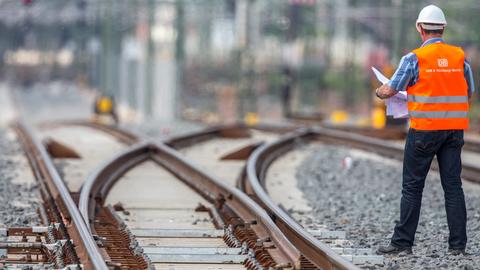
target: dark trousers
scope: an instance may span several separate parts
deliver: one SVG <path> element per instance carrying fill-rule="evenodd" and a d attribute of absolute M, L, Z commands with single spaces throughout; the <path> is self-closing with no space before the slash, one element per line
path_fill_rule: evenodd
<path fill-rule="evenodd" d="M 394 233 L 391 242 L 394 246 L 401 247 L 409 247 L 413 245 L 421 208 L 422 194 L 426 178 L 435 154 L 437 156 L 442 186 L 444 191 L 445 203 L 448 225 L 450 231 L 449 242 L 449 247 L 456 249 L 464 249 L 467 241 L 466 230 L 466 211 L 464 195 L 460 176 L 462 167 L 461 162 L 461 150 L 464 143 L 463 138 L 463 130 L 417 131 L 419 130 L 410 129 L 407 137 L 404 154 L 403 173 L 403 184 L 400 215 L 400 220 L 395 227 Z"/>

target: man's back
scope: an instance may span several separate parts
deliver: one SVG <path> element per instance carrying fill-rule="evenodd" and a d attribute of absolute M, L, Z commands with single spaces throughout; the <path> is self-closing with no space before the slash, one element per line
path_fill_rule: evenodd
<path fill-rule="evenodd" d="M 463 144 L 464 129 L 468 128 L 468 120 L 469 98 L 474 89 L 472 72 L 462 49 L 444 43 L 442 37 L 447 22 L 441 9 L 433 5 L 429 5 L 420 12 L 416 23 L 416 27 L 424 43 L 421 47 L 404 57 L 390 82 L 376 90 L 376 95 L 383 99 L 388 98 L 403 90 L 407 90 L 408 107 L 410 119 L 410 125 L 404 150 L 402 196 L 400 208 L 400 221 L 395 225 L 394 233 L 388 246 L 381 247 L 376 251 L 380 254 L 394 254 L 402 252 L 411 253 L 419 220 L 423 188 L 433 157 L 437 157 L 442 186 L 445 193 L 445 202 L 448 226 L 450 231 L 448 242 L 450 254 L 458 254 L 465 253 L 467 240 L 466 229 L 466 210 L 461 178 L 461 151 Z"/>
<path fill-rule="evenodd" d="M 411 127 L 418 130 L 453 130 L 458 129 L 462 130 L 468 128 L 468 120 L 467 116 L 469 107 L 468 100 L 468 89 L 464 73 L 464 63 L 465 59 L 463 51 L 459 48 L 439 41 L 427 45 L 413 51 L 418 60 L 418 79 L 415 84 L 407 88 L 408 98 L 408 107 L 411 120 Z"/>

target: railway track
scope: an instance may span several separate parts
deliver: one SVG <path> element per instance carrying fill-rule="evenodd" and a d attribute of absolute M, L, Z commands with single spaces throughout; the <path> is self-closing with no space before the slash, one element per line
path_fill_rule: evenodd
<path fill-rule="evenodd" d="M 346 145 L 355 148 L 368 151 L 399 160 L 403 160 L 403 154 L 404 146 L 403 142 L 389 142 L 384 140 L 351 133 L 322 128 L 314 128 L 293 136 L 297 139 L 302 139 L 315 138 L 327 143 Z M 480 183 L 480 167 L 471 160 L 463 161 L 462 167 L 462 178 L 475 183 Z M 435 159 L 432 165 L 433 170 L 438 170 L 438 165 Z"/>
<path fill-rule="evenodd" d="M 133 145 L 134 136 L 120 144 L 120 136 L 114 136 L 119 130 L 103 130 L 84 123 L 45 124 L 35 133 L 23 123 L 16 126 L 32 165 L 40 166 L 38 180 L 50 177 L 53 181 L 45 181 L 45 194 L 49 196 L 50 204 L 45 206 L 47 228 L 22 229 L 22 237 L 36 236 L 35 244 L 16 244 L 27 258 L 28 266 L 49 269 L 66 267 L 70 269 L 106 269 L 110 268 L 127 269 L 266 269 L 270 267 L 277 269 L 299 269 L 301 265 L 301 254 L 285 237 L 262 209 L 244 194 L 189 163 L 170 148 L 152 143 L 140 143 Z M 32 252 L 39 247 L 52 248 L 61 243 L 61 253 L 39 252 L 35 260 L 30 259 Z M 49 240 L 50 227 L 53 227 L 54 243 Z M 119 151 L 117 155 L 104 161 L 105 156 Z M 97 165 L 88 178 L 84 173 L 92 170 L 93 163 Z M 100 132 L 113 135 L 108 141 Z M 57 239 L 58 231 L 63 232 L 62 238 Z M 56 217 L 53 223 L 49 215 Z M 17 232 L 14 227 L 9 233 Z M 77 198 L 80 210 L 76 206 Z M 103 165 L 96 164 L 101 160 Z"/>
<path fill-rule="evenodd" d="M 366 250 L 332 247 L 327 244 L 343 242 L 341 232 L 306 230 L 270 198 L 265 190 L 265 177 L 270 164 L 281 155 L 306 142 L 320 140 L 325 143 L 346 145 L 395 158 L 401 158 L 403 149 L 401 145 L 346 132 L 324 129 L 298 129 L 294 127 L 270 126 L 247 127 L 242 125 L 221 126 L 167 140 L 164 145 L 142 140 L 136 135 L 117 129 L 81 122 L 43 124 L 35 133 L 22 122 L 15 126 L 41 187 L 45 205 L 42 216 L 45 226 L 36 228 L 8 228 L 4 234 L 9 237 L 20 237 L 21 241 L 12 242 L 8 259 L 1 261 L 7 266 L 27 265 L 35 269 L 69 268 L 102 269 L 270 269 L 359 269 L 353 263 L 375 262 L 378 258 L 368 254 Z M 465 178 L 478 179 L 478 170 L 467 166 Z M 247 193 L 234 188 L 235 184 Z"/>
<path fill-rule="evenodd" d="M 41 135 L 23 122 L 18 122 L 12 126 L 17 133 L 36 179 L 39 183 L 41 196 L 43 203 L 38 211 L 42 221 L 43 226 L 7 228 L 2 229 L 2 239 L 1 248 L 5 251 L 0 263 L 4 269 L 108 269 L 105 259 L 98 251 L 97 244 L 91 235 L 77 207 L 75 194 L 79 191 L 82 181 L 82 171 L 78 170 L 74 173 L 63 175 L 59 172 L 58 167 L 65 165 L 62 161 L 78 162 L 82 157 L 93 156 L 98 152 L 85 152 L 80 154 L 67 145 L 83 144 L 87 137 L 94 140 L 100 138 L 105 142 L 105 138 L 100 134 L 112 136 L 113 141 L 126 141 L 128 137 L 133 143 L 134 138 L 132 134 L 117 129 L 104 127 L 86 122 L 54 123 L 44 125 L 38 129 L 42 130 Z M 68 137 L 65 129 L 75 129 Z M 57 138 L 68 139 L 63 141 Z"/>
<path fill-rule="evenodd" d="M 293 216 L 275 202 L 268 193 L 266 180 L 269 169 L 272 163 L 284 155 L 309 143 L 318 141 L 324 144 L 341 145 L 368 151 L 399 160 L 403 159 L 403 145 L 396 143 L 342 131 L 320 128 L 298 130 L 268 145 L 264 145 L 255 151 L 248 161 L 247 174 L 241 183 L 241 189 L 258 202 L 264 207 L 278 226 L 299 250 L 303 254 L 318 267 L 323 268 L 331 267 L 331 263 L 325 259 L 331 256 L 338 258 L 326 243 L 333 243 L 336 251 L 341 253 L 344 258 L 360 264 L 367 262 L 381 262 L 380 258 L 368 255 L 366 250 L 361 250 L 359 257 L 357 248 L 347 250 L 337 248 L 341 246 L 331 239 L 332 232 L 324 232 L 325 236 L 321 236 L 322 232 L 314 231 L 307 231 L 298 221 L 301 217 Z M 463 171 L 463 177 L 468 180 L 478 182 L 480 178 L 479 168 L 468 164 L 464 164 Z M 282 163 L 283 168 L 277 167 L 277 173 L 269 177 L 278 178 L 281 171 L 286 172 L 293 164 Z M 296 157 L 286 162 L 295 162 Z M 434 169 L 437 165 L 431 164 Z M 338 234 L 333 231 L 333 235 Z M 321 242 L 318 238 L 323 238 Z M 294 173 L 291 177 L 295 177 Z"/>
<path fill-rule="evenodd" d="M 407 133 L 405 126 L 389 127 L 381 129 L 377 129 L 366 127 L 360 127 L 336 125 L 328 124 L 323 122 L 325 117 L 321 115 L 294 115 L 288 118 L 292 125 L 308 126 L 313 128 L 320 127 L 348 132 L 380 139 L 391 140 L 405 140 Z M 480 153 L 480 139 L 475 127 L 471 127 L 472 131 L 466 132 L 464 140 L 464 150 L 475 153 Z"/>
<path fill-rule="evenodd" d="M 16 231 L 20 231 L 17 235 L 21 237 L 25 245 L 23 249 L 19 251 L 12 250 L 12 255 L 21 259 L 16 263 L 36 264 L 40 266 L 45 263 L 51 263 L 46 267 L 59 268 L 67 267 L 80 269 L 80 265 L 84 265 L 88 269 L 108 269 L 102 257 L 97 251 L 97 247 L 87 228 L 67 187 L 58 173 L 52 160 L 45 148 L 29 127 L 22 123 L 18 123 L 14 127 L 19 135 L 35 175 L 41 186 L 42 196 L 45 206 L 42 217 L 45 225 L 42 229 L 36 228 L 26 229 L 23 233 L 20 228 L 16 230 L 7 229 L 9 236 Z M 7 253 L 7 258 L 3 263 L 7 267 L 14 263 L 14 259 L 7 259 L 11 253 Z M 34 252 L 42 255 L 33 260 L 30 254 Z M 24 241 L 29 237 L 35 237 L 34 242 Z"/>
<path fill-rule="evenodd" d="M 203 169 L 207 171 L 211 171 L 216 176 L 232 186 L 236 186 L 240 176 L 244 171 L 246 165 L 246 161 L 253 151 L 263 144 L 271 142 L 277 139 L 283 134 L 295 129 L 295 127 L 289 126 L 277 126 L 269 125 L 247 126 L 239 124 L 235 125 L 213 127 L 202 131 L 192 133 L 185 136 L 178 136 L 164 141 L 167 145 L 177 150 L 186 158 L 198 165 Z"/>
<path fill-rule="evenodd" d="M 88 174 L 96 168 L 102 162 L 123 149 L 133 144 L 139 140 L 137 136 L 129 132 L 115 128 L 84 121 L 72 121 L 68 122 L 49 122 L 41 124 L 36 130 L 38 135 L 45 145 L 47 150 L 51 157 L 63 180 L 74 197 L 78 197 L 79 193 Z"/>
<path fill-rule="evenodd" d="M 333 129 L 342 131 L 349 132 L 374 138 L 387 140 L 392 141 L 401 141 L 405 140 L 407 134 L 407 130 L 403 127 L 395 127 L 382 129 L 364 128 L 347 127 L 327 125 L 323 125 L 323 127 L 329 129 Z M 464 151 L 475 153 L 480 153 L 480 139 L 476 133 L 472 132 L 466 132 L 464 140 Z"/>
<path fill-rule="evenodd" d="M 63 210 L 65 203 L 54 197 L 52 205 L 59 209 L 58 225 L 67 227 L 65 239 L 77 260 L 70 263 L 70 267 L 83 265 L 88 269 L 104 269 L 108 268 L 129 269 L 266 269 L 272 266 L 276 269 L 299 268 L 301 256 L 260 207 L 244 194 L 189 163 L 176 152 L 166 146 L 153 143 L 139 143 L 132 146 L 133 140 L 129 140 L 130 147 L 111 139 L 107 139 L 98 132 L 92 134 L 93 129 L 91 125 L 64 123 L 57 125 L 45 125 L 37 132 L 45 142 L 44 147 L 30 130 L 19 128 L 26 138 L 38 141 L 36 149 L 43 152 L 43 159 L 49 160 L 51 172 L 59 184 L 63 185 L 61 194 L 69 206 L 68 211 Z M 87 223 L 82 223 L 75 205 L 77 198 L 83 218 Z M 105 160 L 105 156 L 119 150 L 118 154 Z M 93 172 L 85 178 L 85 172 Z"/>
<path fill-rule="evenodd" d="M 298 128 L 290 126 L 273 128 L 268 126 L 250 127 L 239 125 L 238 126 L 222 127 L 217 127 L 183 136 L 170 139 L 166 141 L 166 144 L 178 150 L 185 157 L 191 159 L 204 168 L 216 174 L 221 175 L 222 179 L 231 185 L 235 184 L 239 187 L 243 187 L 247 176 L 246 172 L 246 161 L 256 149 L 262 148 L 276 140 L 283 134 L 290 132 Z M 294 237 L 290 234 L 285 234 L 288 238 L 299 250 L 301 254 L 301 269 L 359 269 L 347 259 L 339 255 L 328 246 L 317 240 L 312 243 L 305 239 L 299 240 Z M 310 233 L 296 224 L 290 223 L 278 227 L 285 233 L 285 228 L 290 228 L 287 230 L 296 230 L 306 237 Z M 229 164 L 232 160 L 225 159 L 225 157 L 237 157 L 229 166 Z M 279 225 L 278 221 L 272 216 L 270 211 L 266 208 L 274 222 Z M 255 201 L 262 202 L 257 196 L 251 196 Z M 205 156 L 215 157 L 206 161 Z M 268 194 L 263 194 L 266 200 L 268 200 Z M 229 169 L 221 169 L 221 167 L 227 168 Z"/>
<path fill-rule="evenodd" d="M 88 221 L 90 229 L 97 239 L 103 239 L 103 248 L 112 260 L 112 264 L 116 264 L 123 269 L 143 269 L 147 268 L 164 269 L 265 269 L 271 267 L 277 269 L 300 268 L 300 256 L 298 251 L 285 237 L 261 208 L 244 194 L 192 164 L 175 151 L 166 146 L 152 143 L 140 143 L 125 150 L 106 162 L 89 177 L 81 193 L 79 206 L 84 217 Z"/>

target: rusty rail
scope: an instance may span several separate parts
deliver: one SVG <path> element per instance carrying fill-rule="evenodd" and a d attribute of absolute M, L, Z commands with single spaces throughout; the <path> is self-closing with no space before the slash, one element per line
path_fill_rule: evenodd
<path fill-rule="evenodd" d="M 94 219 L 96 206 L 103 204 L 110 189 L 124 173 L 136 165 L 146 160 L 151 160 L 170 171 L 182 181 L 194 189 L 206 199 L 218 207 L 219 212 L 225 212 L 234 213 L 244 221 L 256 234 L 259 239 L 268 239 L 264 242 L 273 242 L 273 246 L 266 249 L 278 265 L 289 266 L 295 269 L 299 269 L 301 255 L 274 223 L 263 209 L 246 195 L 239 190 L 231 187 L 187 161 L 174 150 L 162 144 L 148 143 L 142 143 L 133 146 L 119 154 L 101 166 L 90 176 L 81 193 L 80 200 L 80 206 L 83 217 L 90 225 L 91 230 L 94 231 Z"/>
<path fill-rule="evenodd" d="M 300 139 L 311 139 L 313 134 L 310 130 L 304 129 L 294 132 L 271 144 L 265 145 L 256 150 L 248 160 L 246 178 L 242 185 L 245 192 L 259 202 L 269 214 L 272 219 L 287 237 L 298 249 L 307 260 L 319 269 L 360 269 L 343 258 L 329 247 L 317 239 L 307 231 L 289 215 L 275 203 L 271 199 L 265 190 L 263 185 L 268 167 L 277 157 L 294 148 Z"/>
<path fill-rule="evenodd" d="M 83 120 L 63 120 L 61 121 L 55 121 L 42 123 L 39 127 L 46 127 L 69 126 L 80 126 L 89 127 L 93 129 L 96 129 L 114 137 L 119 140 L 119 141 L 128 145 L 131 145 L 138 142 L 143 139 L 144 139 L 142 135 L 134 132 L 130 130 L 128 130 L 115 126 L 106 125 L 100 124 L 94 122 Z"/>
<path fill-rule="evenodd" d="M 251 196 L 256 202 L 260 202 L 263 208 L 267 210 L 272 220 L 295 246 L 301 253 L 299 269 L 359 269 L 352 264 L 344 259 L 333 251 L 327 246 L 309 234 L 294 221 L 283 223 L 279 222 L 275 215 L 273 215 L 269 208 L 262 204 L 263 200 L 259 200 L 258 196 Z M 234 128 L 243 130 L 244 134 L 249 127 L 242 125 L 235 125 L 233 126 L 217 126 L 201 131 L 189 134 L 184 136 L 176 137 L 166 141 L 166 144 L 176 149 L 186 147 L 195 143 L 220 137 L 229 137 L 221 131 L 226 129 L 231 130 Z M 284 133 L 289 131 L 292 132 L 291 137 L 297 136 L 293 134 L 304 134 L 308 137 L 306 129 L 299 129 L 299 126 L 276 126 L 272 129 L 269 125 L 258 127 L 254 126 L 253 128 L 265 131 L 276 131 Z M 247 175 L 245 172 L 240 178 L 238 185 L 241 189 L 247 185 L 245 180 Z M 314 262 L 308 258 L 316 256 L 320 258 L 316 265 L 310 268 Z M 291 237 L 294 235 L 285 233 L 285 232 L 300 231 L 300 237 Z M 323 258 L 333 258 L 333 263 Z M 269 200 L 268 195 L 264 193 L 264 199 Z M 279 208 L 272 202 L 272 207 Z M 259 148 L 256 152 L 265 147 L 265 146 Z M 254 193 L 250 192 L 246 195 L 251 195 Z M 279 209 L 278 211 L 283 213 L 283 210 Z M 228 134 L 233 135 L 230 131 Z"/>
<path fill-rule="evenodd" d="M 130 147 L 115 155 L 110 159 L 106 161 L 98 167 L 92 172 L 84 183 L 80 194 L 79 205 L 80 212 L 82 215 L 86 223 L 90 225 L 88 229 L 94 233 L 96 229 L 90 224 L 93 224 L 95 216 L 95 208 L 98 203 L 102 205 L 109 191 L 118 179 L 131 168 L 141 163 L 149 158 L 149 143 L 140 143 Z"/>
<path fill-rule="evenodd" d="M 373 138 L 348 132 L 323 128 L 308 129 L 298 130 L 287 135 L 275 142 L 261 147 L 254 152 L 248 161 L 246 174 L 240 186 L 247 194 L 251 196 L 264 207 L 281 230 L 286 234 L 288 238 L 308 260 L 312 262 L 318 267 L 322 269 L 359 269 L 344 260 L 307 232 L 281 208 L 270 199 L 265 189 L 265 179 L 268 168 L 275 159 L 298 146 L 312 140 L 318 140 L 325 143 L 346 145 L 356 148 L 376 153 L 399 160 L 403 160 L 403 146 L 389 142 L 385 140 Z M 463 164 L 463 177 L 468 180 L 479 183 L 480 181 L 480 169 Z M 438 169 L 436 164 L 432 164 L 432 168 Z"/>
<path fill-rule="evenodd" d="M 251 137 L 250 130 L 256 130 L 261 131 L 281 133 L 281 134 L 293 131 L 299 127 L 298 125 L 288 124 L 259 124 L 250 126 L 240 123 L 235 124 L 213 126 L 196 132 L 192 132 L 184 135 L 177 136 L 173 136 L 163 141 L 168 146 L 177 149 L 183 148 L 198 143 L 219 137 L 240 138 Z"/>
<path fill-rule="evenodd" d="M 310 131 L 313 136 L 319 138 L 320 140 L 336 144 L 340 143 L 364 150 L 376 153 L 399 160 L 403 160 L 404 145 L 394 144 L 385 140 L 367 137 L 367 136 L 340 131 L 322 128 L 315 128 Z M 480 183 L 480 167 L 476 167 L 469 164 L 463 163 L 462 168 L 462 178 L 471 182 Z M 438 171 L 438 164 L 433 161 L 431 168 Z"/>
<path fill-rule="evenodd" d="M 339 130 L 344 131 L 381 139 L 392 140 L 405 140 L 407 133 L 407 127 L 403 125 L 388 127 L 381 129 L 376 129 L 369 127 L 359 127 L 348 125 L 336 125 L 324 122 L 325 117 L 320 114 L 316 114 L 304 115 L 295 114 L 287 118 L 294 124 L 299 123 L 311 127 L 321 127 L 329 129 Z M 471 139 L 467 137 L 464 141 L 464 150 L 471 151 L 471 152 L 480 153 L 480 141 L 478 140 Z M 470 132 L 478 134 L 479 133 L 472 128 L 471 127 Z"/>
<path fill-rule="evenodd" d="M 67 188 L 61 178 L 45 148 L 34 134 L 30 127 L 23 122 L 17 122 L 14 126 L 22 141 L 25 151 L 29 151 L 39 169 L 48 191 L 55 201 L 60 204 L 59 209 L 62 209 L 62 214 L 68 231 L 74 242 L 80 261 L 86 269 L 104 270 L 108 270 L 107 265 L 85 223 L 80 213 Z"/>

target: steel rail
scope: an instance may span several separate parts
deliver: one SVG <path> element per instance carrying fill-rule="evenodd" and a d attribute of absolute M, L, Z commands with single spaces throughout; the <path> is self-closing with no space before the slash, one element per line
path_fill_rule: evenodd
<path fill-rule="evenodd" d="M 89 121 L 83 120 L 61 120 L 59 121 L 55 121 L 42 123 L 39 127 L 45 127 L 68 126 L 81 126 L 96 129 L 100 131 L 116 138 L 123 143 L 128 144 L 126 145 L 131 145 L 140 141 L 144 139 L 144 136 L 135 132 L 128 130 L 115 126 L 105 125 Z"/>
<path fill-rule="evenodd" d="M 403 140 L 406 136 L 408 131 L 405 126 L 398 126 L 388 127 L 380 130 L 372 128 L 364 127 L 359 127 L 347 125 L 336 125 L 329 123 L 324 122 L 322 117 L 315 115 L 308 115 L 302 116 L 294 115 L 289 118 L 292 123 L 301 123 L 307 126 L 316 127 L 320 127 L 330 129 L 352 132 L 358 134 L 376 138 L 385 139 L 394 139 Z M 480 141 L 467 137 L 464 140 L 464 150 L 470 151 L 476 153 L 480 153 Z"/>
<path fill-rule="evenodd" d="M 64 213 L 69 219 L 73 226 L 67 226 L 67 228 L 72 229 L 78 241 L 73 244 L 87 254 L 79 254 L 80 260 L 86 269 L 103 270 L 108 270 L 107 265 L 85 223 L 65 184 L 59 174 L 45 148 L 29 126 L 24 122 L 19 121 L 13 125 L 20 135 L 28 141 L 34 152 L 33 157 L 37 160 L 49 191 L 55 199 L 59 199 L 68 213 Z"/>
<path fill-rule="evenodd" d="M 301 255 L 307 257 L 304 251 L 312 250 L 313 254 L 309 257 L 325 254 L 326 256 L 321 256 L 317 265 L 323 269 L 358 269 L 354 265 L 347 261 L 337 254 L 327 246 L 306 232 L 296 222 L 284 223 L 279 223 L 267 208 L 263 205 L 261 206 L 266 209 L 272 219 L 287 237 L 296 247 L 300 251 Z M 183 148 L 195 143 L 212 139 L 216 137 L 222 137 L 222 130 L 226 128 L 230 129 L 234 126 L 217 126 L 205 130 L 192 133 L 184 136 L 174 137 L 169 140 L 166 140 L 166 144 L 176 149 Z M 299 132 L 301 133 L 305 131 L 305 129 L 300 129 L 299 126 L 277 126 L 272 130 L 284 132 L 289 131 L 294 131 L 294 134 Z M 285 231 L 294 231 L 296 230 L 301 231 L 304 239 L 299 242 L 293 242 L 298 239 L 293 238 L 289 235 L 285 234 Z M 244 170 L 237 185 L 241 188 L 245 185 L 245 181 L 241 181 L 247 176 L 245 170 Z M 321 247 L 321 249 L 308 247 L 302 250 L 302 245 L 309 245 L 309 241 L 315 247 Z M 259 130 L 272 131 L 271 126 L 262 126 Z M 335 258 L 333 263 L 324 260 L 323 257 L 328 257 Z M 243 125 L 235 125 L 236 128 L 247 129 L 250 127 Z M 257 202 L 263 202 L 260 200 L 254 196 L 251 197 Z M 302 269 L 302 257 L 300 260 L 300 269 Z M 268 195 L 264 194 L 265 198 L 268 199 Z M 295 229 L 290 228 L 289 226 L 295 227 Z M 280 225 L 284 225 L 283 229 Z"/>
<path fill-rule="evenodd" d="M 139 143 L 128 148 L 115 155 L 98 166 L 87 178 L 82 187 L 79 200 L 79 208 L 83 218 L 88 225 L 92 224 L 94 220 L 95 208 L 97 203 L 104 204 L 103 200 L 106 196 L 116 180 L 117 180 L 126 172 L 131 168 L 148 159 L 149 155 L 147 148 L 149 147 L 149 143 L 145 142 L 146 143 Z M 89 230 L 94 232 L 93 226 L 88 226 Z"/>
<path fill-rule="evenodd" d="M 302 144 L 312 140 L 317 140 L 326 143 L 346 145 L 356 148 L 376 153 L 399 160 L 403 160 L 403 146 L 385 140 L 373 138 L 366 136 L 342 131 L 324 128 L 302 129 L 293 132 L 270 144 L 264 145 L 253 152 L 247 163 L 247 170 L 245 178 L 240 186 L 246 193 L 254 197 L 267 211 L 278 226 L 297 247 L 301 253 L 305 255 L 309 260 L 322 269 L 359 269 L 348 263 L 324 244 L 316 239 L 310 234 L 281 208 L 271 200 L 267 193 L 265 188 L 266 172 L 273 161 L 283 154 Z M 469 165 L 464 164 L 462 177 L 467 180 L 480 183 L 480 169 Z M 438 169 L 437 164 L 432 164 L 432 168 Z"/>
<path fill-rule="evenodd" d="M 257 231 L 257 225 L 261 227 L 264 232 L 270 236 L 270 240 L 274 242 L 275 246 L 280 250 L 293 268 L 298 268 L 300 264 L 300 253 L 285 236 L 269 217 L 265 210 L 244 193 L 239 190 L 229 185 L 195 165 L 191 163 L 181 156 L 180 153 L 164 145 L 158 145 L 158 151 L 155 159 L 172 172 L 177 172 L 179 177 L 185 181 L 191 186 L 199 191 L 208 199 L 213 202 L 217 202 L 220 200 L 225 200 L 225 204 L 242 219 L 246 222 L 250 222 L 254 231 Z"/>
<path fill-rule="evenodd" d="M 239 190 L 230 186 L 194 165 L 181 156 L 177 151 L 163 144 L 149 143 L 144 143 L 133 146 L 114 157 L 100 166 L 89 178 L 88 182 L 82 190 L 80 197 L 80 205 L 83 217 L 90 225 L 92 230 L 95 207 L 98 203 L 102 204 L 107 196 L 110 189 L 121 176 L 131 168 L 145 160 L 151 160 L 168 170 L 210 202 L 221 207 L 225 206 L 236 214 L 244 221 L 251 224 L 252 229 L 265 235 L 273 242 L 282 259 L 281 264 L 289 265 L 295 269 L 299 269 L 301 255 L 274 223 L 263 209 L 250 198 Z"/>
<path fill-rule="evenodd" d="M 178 136 L 172 136 L 164 140 L 163 143 L 170 147 L 177 149 L 184 148 L 194 144 L 212 139 L 218 137 L 226 137 L 233 138 L 250 137 L 250 130 L 255 130 L 268 132 L 287 133 L 299 128 L 299 125 L 287 124 L 272 124 L 262 123 L 254 125 L 248 125 L 241 123 L 234 124 L 213 126 L 202 130 Z"/>
<path fill-rule="evenodd" d="M 473 140 L 466 138 L 465 137 L 464 144 L 464 149 L 468 151 L 470 151 L 476 153 L 480 153 L 480 142 L 478 141 Z"/>
<path fill-rule="evenodd" d="M 304 228 L 274 202 L 270 198 L 263 185 L 266 172 L 269 166 L 277 157 L 293 148 L 299 140 L 297 138 L 309 138 L 312 134 L 311 130 L 303 129 L 291 133 L 273 143 L 264 145 L 254 151 L 247 163 L 247 172 L 246 174 L 248 181 L 243 185 L 246 193 L 254 197 L 266 210 L 270 215 L 272 219 L 287 237 L 310 262 L 320 269 L 360 269 L 343 258 L 324 243 L 317 239 Z"/>
<path fill-rule="evenodd" d="M 399 144 L 394 144 L 388 141 L 369 137 L 357 134 L 322 128 L 314 128 L 312 131 L 316 137 L 324 141 L 335 143 L 342 143 L 364 150 L 373 152 L 400 160 L 403 160 L 403 156 L 404 146 Z M 480 168 L 464 162 L 462 165 L 462 178 L 473 183 L 480 183 Z M 438 162 L 432 162 L 431 168 L 438 171 Z"/>

